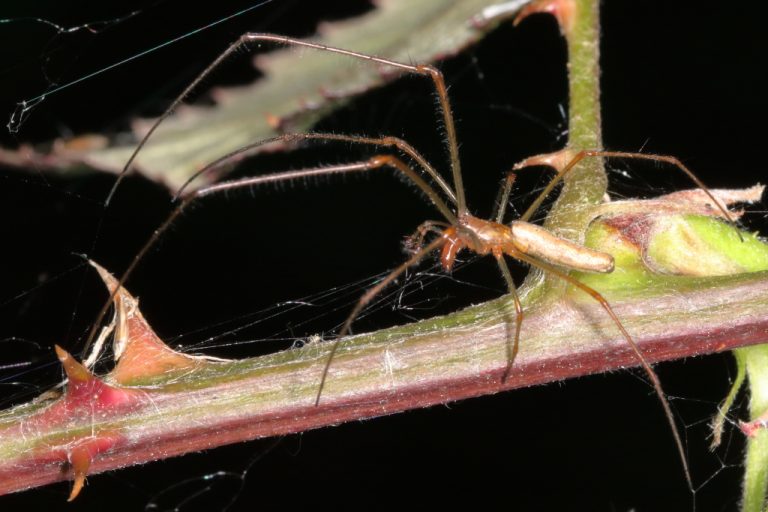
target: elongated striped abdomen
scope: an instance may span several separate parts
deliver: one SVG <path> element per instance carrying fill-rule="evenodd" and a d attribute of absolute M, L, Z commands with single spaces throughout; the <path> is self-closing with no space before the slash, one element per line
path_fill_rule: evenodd
<path fill-rule="evenodd" d="M 614 258 L 609 254 L 594 250 L 556 236 L 540 226 L 520 221 L 513 221 L 510 226 L 512 233 L 512 242 L 517 250 L 526 254 L 539 258 L 556 265 L 582 271 L 606 273 L 613 271 L 614 267 Z"/>

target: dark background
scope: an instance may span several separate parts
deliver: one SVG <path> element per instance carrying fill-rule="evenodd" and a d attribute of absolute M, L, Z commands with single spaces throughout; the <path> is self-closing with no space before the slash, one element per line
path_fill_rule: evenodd
<path fill-rule="evenodd" d="M 399 506 L 448 506 L 465 502 L 475 507 L 526 510 L 690 510 L 693 506 L 661 408 L 641 372 L 627 370 L 290 436 L 273 448 L 273 440 L 257 441 L 92 477 L 76 503 L 66 506 L 67 482 L 0 499 L 3 509 L 141 510 L 154 503 L 161 510 L 219 510 L 235 496 L 234 510 L 318 507 L 390 509 Z M 388 175 L 238 194 L 211 201 L 187 214 L 131 279 L 129 289 L 141 298 L 143 311 L 162 336 L 197 350 L 227 329 L 216 325 L 263 309 L 381 273 L 402 261 L 401 238 L 436 213 Z M 765 179 L 763 150 L 767 108 L 763 55 L 768 46 L 760 13 L 703 7 L 699 2 L 611 2 L 603 5 L 603 79 L 604 135 L 606 148 L 673 154 L 684 160 L 712 187 L 741 187 Z M 1 170 L 2 262 L 0 266 L 0 336 L 15 339 L 0 344 L 0 366 L 29 361 L 29 366 L 0 369 L 0 404 L 5 407 L 28 400 L 61 378 L 50 347 L 58 342 L 76 353 L 105 295 L 96 278 L 72 253 L 87 253 L 108 268 L 119 272 L 170 209 L 166 191 L 135 176 L 121 188 L 93 250 L 95 231 L 113 176 L 93 175 L 67 179 L 34 171 Z M 522 157 L 560 147 L 564 141 L 565 49 L 554 22 L 543 16 L 530 19 L 517 29 L 504 25 L 471 50 L 442 64 L 456 111 L 469 202 L 475 214 L 489 215 L 502 172 Z M 0 115 L 9 116 L 15 102 L 47 91 L 48 79 L 64 83 L 250 5 L 246 2 L 221 2 L 201 7 L 168 0 L 155 2 L 38 2 L 35 7 L 4 1 L 0 16 L 17 20 L 0 26 Z M 277 0 L 270 5 L 54 95 L 37 107 L 17 135 L 1 134 L 4 146 L 43 141 L 72 133 L 117 131 L 135 115 L 155 115 L 232 40 L 249 29 L 303 36 L 319 22 L 369 10 L 367 1 L 308 2 Z M 728 389 L 733 363 L 724 354 L 656 366 L 686 432 L 694 477 L 696 510 L 736 510 L 739 497 L 741 434 L 726 435 L 727 447 L 711 455 L 706 448 L 707 421 Z M 444 162 L 429 83 L 412 77 L 363 96 L 321 123 L 318 129 L 349 133 L 396 134 L 410 141 L 435 162 Z M 492 262 L 479 260 L 417 293 L 414 285 L 356 324 L 359 332 L 443 313 L 499 295 L 504 287 Z M 289 346 L 284 338 L 333 331 L 351 306 L 349 298 L 319 309 L 299 309 L 248 328 L 205 352 L 226 357 L 251 356 Z M 651 195 L 690 186 L 675 172 L 614 161 L 611 186 L 616 195 Z M 348 161 L 367 155 L 344 147 L 309 150 L 247 162 L 235 174 Z M 86 29 L 62 35 L 43 24 L 17 19 L 27 16 L 44 18 L 64 26 L 119 17 L 137 8 L 143 12 L 94 34 Z M 257 76 L 244 57 L 223 68 L 210 84 L 245 83 Z M 532 178 L 518 185 L 520 210 L 543 179 Z M 765 232 L 764 206 L 756 205 L 746 223 Z"/>

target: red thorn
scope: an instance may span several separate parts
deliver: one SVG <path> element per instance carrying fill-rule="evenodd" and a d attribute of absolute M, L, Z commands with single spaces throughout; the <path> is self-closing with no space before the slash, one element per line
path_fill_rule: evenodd
<path fill-rule="evenodd" d="M 91 454 L 87 446 L 82 445 L 73 449 L 69 455 L 69 459 L 74 475 L 74 482 L 69 496 L 67 500 L 69 502 L 73 501 L 80 493 L 85 483 L 85 479 L 91 464 L 92 458 Z"/>
<path fill-rule="evenodd" d="M 109 375 L 116 382 L 123 384 L 135 384 L 145 379 L 166 374 L 169 371 L 194 368 L 205 363 L 204 359 L 186 355 L 172 350 L 166 345 L 151 331 L 145 332 L 140 336 L 133 337 L 127 345 L 117 365 Z"/>
<path fill-rule="evenodd" d="M 96 269 L 110 292 L 114 297 L 118 320 L 115 334 L 114 351 L 117 364 L 109 375 L 111 380 L 120 384 L 129 384 L 133 385 L 174 370 L 189 370 L 203 365 L 208 362 L 205 358 L 190 356 L 174 351 L 161 340 L 146 321 L 138 308 L 138 301 L 123 287 L 117 288 L 119 283 L 108 271 L 91 261 L 91 265 Z"/>
<path fill-rule="evenodd" d="M 69 381 L 71 385 L 75 385 L 88 382 L 96 378 L 82 365 L 78 362 L 66 351 L 58 345 L 55 345 L 55 349 L 57 356 L 63 367 Z"/>
<path fill-rule="evenodd" d="M 68 383 L 63 400 L 60 404 L 65 410 L 73 410 L 84 406 L 89 412 L 94 407 L 110 408 L 136 402 L 132 391 L 111 386 L 91 373 L 80 363 L 60 346 L 56 345 L 55 350 L 67 376 Z M 54 407 L 47 412 L 56 415 Z"/>
<path fill-rule="evenodd" d="M 55 350 L 68 379 L 64 394 L 47 403 L 36 412 L 25 419 L 24 426 L 21 430 L 62 432 L 55 439 L 41 443 L 37 448 L 33 459 L 43 465 L 53 463 L 62 464 L 64 468 L 72 471 L 73 485 L 67 501 L 73 501 L 82 490 L 89 470 L 95 457 L 114 448 L 124 442 L 123 435 L 100 425 L 98 421 L 92 424 L 90 429 L 84 432 L 79 430 L 68 432 L 69 425 L 82 424 L 86 421 L 93 422 L 94 418 L 108 419 L 113 413 L 116 417 L 127 412 L 139 409 L 147 403 L 147 391 L 127 389 L 110 385 L 89 371 L 69 353 L 57 345 Z"/>
<path fill-rule="evenodd" d="M 542 13 L 547 13 L 553 15 L 558 22 L 562 34 L 565 35 L 572 31 L 575 15 L 576 5 L 574 0 L 536 0 L 523 8 L 515 18 L 512 25 L 518 26 L 524 19 L 533 14 Z"/>

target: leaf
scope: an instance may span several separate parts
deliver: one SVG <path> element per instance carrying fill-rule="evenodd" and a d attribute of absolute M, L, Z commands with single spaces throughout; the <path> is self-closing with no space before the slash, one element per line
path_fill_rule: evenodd
<path fill-rule="evenodd" d="M 208 163 L 242 146 L 274 135 L 280 131 L 304 131 L 351 95 L 366 91 L 398 76 L 397 70 L 360 62 L 348 62 L 347 58 L 320 51 L 285 48 L 255 58 L 256 65 L 265 76 L 247 87 L 214 90 L 211 94 L 216 102 L 214 107 L 184 106 L 163 123 L 140 153 L 133 166 L 149 178 L 176 190 L 196 171 Z M 526 0 L 510 1 L 500 13 L 483 9 L 503 3 L 499 0 L 380 0 L 377 9 L 363 16 L 340 22 L 320 24 L 315 42 L 403 62 L 427 63 L 447 57 L 478 41 L 499 20 L 514 13 Z M 69 141 L 55 141 L 49 154 L 42 154 L 26 146 L 17 151 L 0 150 L 0 162 L 16 166 L 29 166 L 66 172 L 88 168 L 120 173 L 136 145 L 118 145 L 116 141 L 126 140 L 126 134 L 120 134 L 109 140 L 91 133 Z M 135 121 L 132 137 L 135 141 L 144 135 L 153 121 Z M 483 11 L 494 18 L 482 23 L 475 21 Z M 205 185 L 205 179 L 195 181 L 197 186 Z M 270 150 L 285 149 L 271 144 Z"/>

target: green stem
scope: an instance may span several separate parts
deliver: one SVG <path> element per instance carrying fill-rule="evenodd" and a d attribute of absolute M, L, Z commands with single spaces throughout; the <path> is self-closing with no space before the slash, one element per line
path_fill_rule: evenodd
<path fill-rule="evenodd" d="M 574 152 L 586 149 L 602 148 L 602 129 L 601 125 L 599 44 L 600 34 L 600 18 L 599 0 L 573 0 L 572 16 L 567 14 L 560 18 L 561 28 L 566 40 L 568 53 L 569 120 L 567 149 Z M 563 187 L 543 225 L 555 235 L 581 243 L 593 216 L 592 212 L 595 206 L 601 203 L 607 190 L 607 179 L 602 158 L 585 158 L 565 178 Z M 536 269 L 532 269 L 524 284 L 524 288 L 530 288 L 532 293 L 528 296 L 532 299 L 549 294 L 555 297 L 565 292 L 565 282 L 557 277 L 546 275 Z"/>
<path fill-rule="evenodd" d="M 742 512 L 761 512 L 765 510 L 766 496 L 766 490 L 768 486 L 768 431 L 761 429 L 753 436 L 748 439 L 745 461 L 745 471 L 742 504 Z M 768 346 L 763 345 L 739 350 L 746 364 L 746 370 L 750 386 L 750 417 L 754 420 L 768 411 Z"/>
<path fill-rule="evenodd" d="M 577 0 L 573 27 L 565 33 L 568 44 L 569 56 L 569 81 L 570 93 L 569 116 L 569 148 L 596 148 L 601 146 L 602 142 L 601 126 L 599 46 L 600 29 L 599 18 L 599 2 L 592 0 Z M 571 181 L 576 179 L 577 173 L 572 173 Z"/>
<path fill-rule="evenodd" d="M 737 366 L 737 373 L 733 381 L 730 391 L 722 403 L 712 423 L 712 437 L 711 450 L 717 448 L 721 443 L 728 413 L 733 406 L 738 395 L 746 379 L 746 361 L 748 357 L 748 353 L 750 349 L 737 349 L 732 352 L 736 360 Z"/>
<path fill-rule="evenodd" d="M 562 28 L 568 45 L 569 117 L 569 140 L 567 147 L 573 151 L 602 148 L 601 124 L 599 42 L 600 35 L 599 2 L 595 0 L 574 0 L 575 7 L 571 26 Z M 575 239 L 583 235 L 591 217 L 589 213 L 591 207 L 601 202 L 607 189 L 607 179 L 601 158 L 588 158 L 581 162 L 567 177 L 565 185 L 546 222 L 546 227 L 559 235 Z"/>

